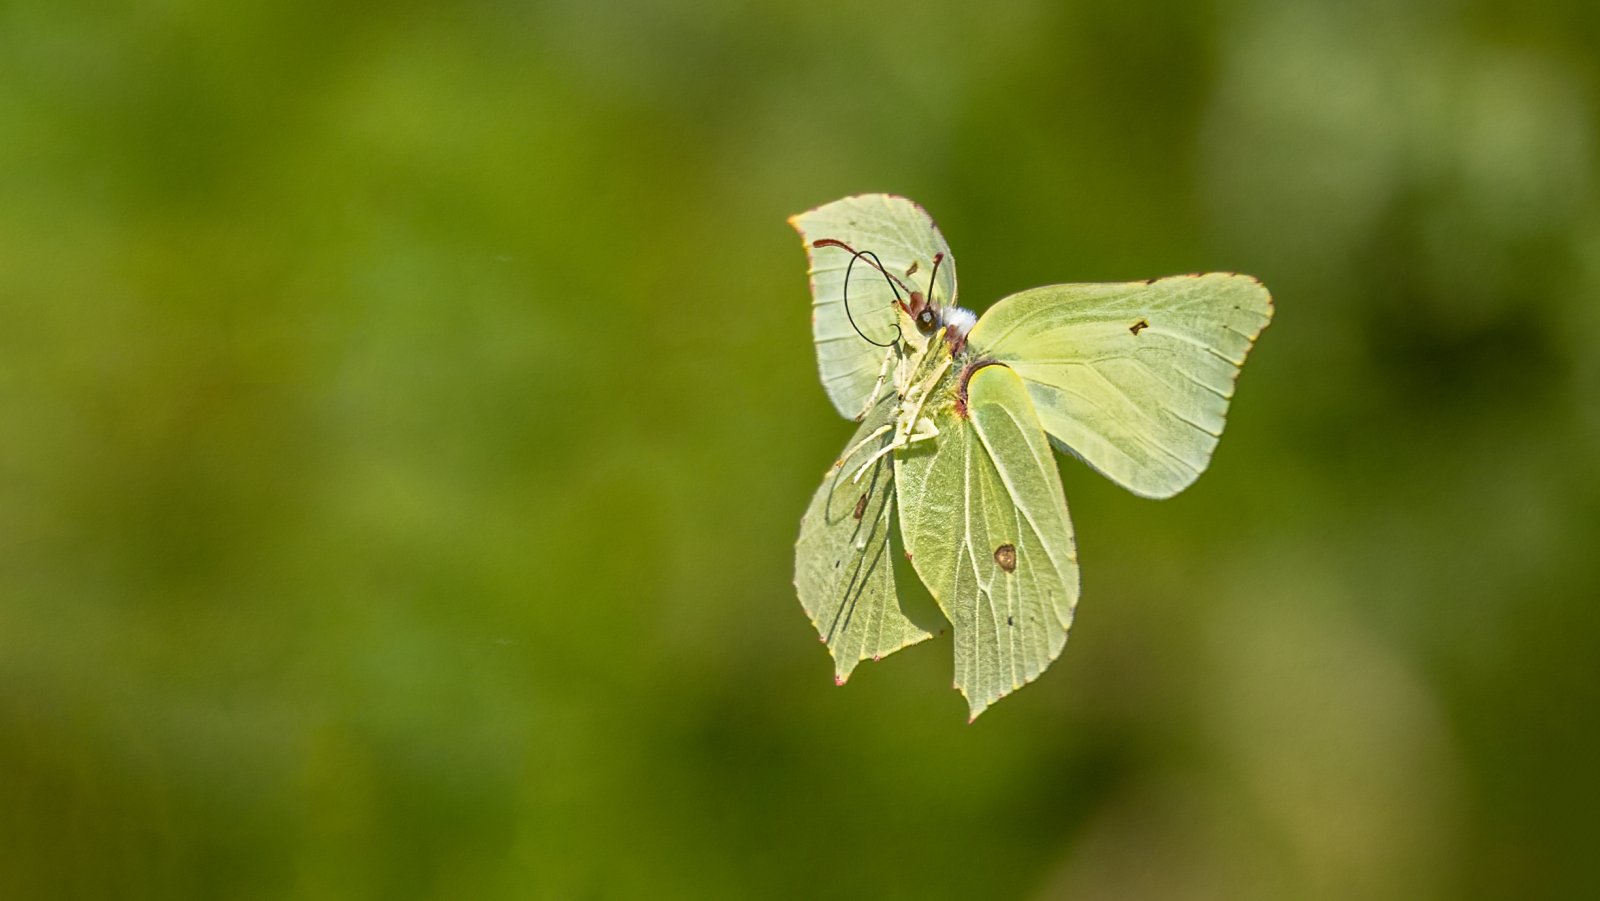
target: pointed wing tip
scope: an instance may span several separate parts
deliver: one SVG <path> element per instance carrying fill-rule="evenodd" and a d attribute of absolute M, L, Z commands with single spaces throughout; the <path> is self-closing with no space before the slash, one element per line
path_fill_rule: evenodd
<path fill-rule="evenodd" d="M 1225 274 L 1230 277 L 1244 280 L 1259 290 L 1265 299 L 1266 305 L 1266 317 L 1270 319 L 1274 308 L 1274 304 L 1271 292 L 1260 278 L 1250 274 L 1233 272 Z"/>
<path fill-rule="evenodd" d="M 987 699 L 975 699 L 964 694 L 969 706 L 969 714 L 968 725 L 972 724 L 981 715 L 993 707 L 993 705 L 1009 696 L 1034 679 L 1030 678 L 1020 685 Z"/>
<path fill-rule="evenodd" d="M 820 211 L 823 207 L 819 207 L 792 215 L 785 220 L 790 227 L 801 236 L 804 248 L 809 257 L 814 249 L 811 238 L 807 233 L 805 220 Z"/>
<path fill-rule="evenodd" d="M 804 236 L 803 220 L 808 217 L 813 215 L 832 205 L 842 201 L 836 200 L 813 207 L 802 212 L 791 215 L 787 219 L 788 224 Z M 808 242 L 807 250 L 810 250 Z M 847 200 L 851 198 L 843 198 Z"/>
<path fill-rule="evenodd" d="M 1244 280 L 1259 291 L 1265 302 L 1263 313 L 1266 320 L 1254 333 L 1248 336 L 1250 343 L 1254 343 L 1256 338 L 1271 320 L 1275 310 L 1275 304 L 1270 290 L 1258 277 L 1244 273 L 1231 272 L 1222 274 L 1227 277 Z M 1241 360 L 1239 365 L 1243 365 Z"/>
<path fill-rule="evenodd" d="M 785 221 L 802 239 L 803 246 L 809 257 L 813 249 L 811 243 L 806 234 L 805 228 L 802 219 L 808 213 L 802 213 L 790 216 Z"/>
<path fill-rule="evenodd" d="M 884 658 L 934 637 L 940 633 L 926 632 L 922 635 L 912 637 L 895 647 L 882 649 L 878 652 L 859 657 L 853 660 L 836 656 L 833 647 L 828 647 L 829 655 L 833 659 L 835 667 L 834 679 L 836 686 L 842 686 L 848 682 L 855 668 L 864 662 L 881 662 Z M 819 634 L 819 642 L 826 644 L 827 639 Z"/>
<path fill-rule="evenodd" d="M 992 702 L 978 699 L 971 695 L 957 682 L 952 682 L 952 688 L 962 695 L 963 699 L 967 702 L 969 709 L 968 725 L 970 725 L 989 707 Z"/>
<path fill-rule="evenodd" d="M 1060 648 L 1056 652 L 1056 656 L 1045 663 L 1036 671 L 1031 673 L 1024 673 L 1022 680 L 1013 684 L 1011 688 L 999 692 L 989 697 L 985 698 L 968 695 L 964 688 L 955 682 L 952 687 L 962 694 L 969 706 L 969 716 L 968 723 L 970 724 L 995 704 L 1037 680 L 1059 656 L 1060 652 L 1065 646 L 1065 640 Z M 1070 619 L 1064 631 L 1070 631 Z"/>
<path fill-rule="evenodd" d="M 926 632 L 922 635 L 911 637 L 895 647 L 882 649 L 878 652 L 851 660 L 834 656 L 834 649 L 830 646 L 829 653 L 835 664 L 835 674 L 834 678 L 836 686 L 843 686 L 853 674 L 854 669 L 864 662 L 878 663 L 889 656 L 934 637 L 940 633 Z M 826 643 L 826 639 L 819 634 L 819 641 Z"/>
<path fill-rule="evenodd" d="M 846 661 L 840 658 L 834 657 L 835 670 L 834 677 L 834 684 L 841 687 L 848 682 L 858 661 Z M 830 646 L 829 651 L 831 657 L 833 654 L 833 650 Z"/>

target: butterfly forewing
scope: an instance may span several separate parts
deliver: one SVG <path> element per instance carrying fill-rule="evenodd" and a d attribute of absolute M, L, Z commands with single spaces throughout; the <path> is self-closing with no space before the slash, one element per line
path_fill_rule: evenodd
<path fill-rule="evenodd" d="M 834 658 L 837 682 L 844 682 L 859 661 L 881 657 L 932 636 L 941 627 L 936 613 L 903 607 L 896 591 L 891 541 L 895 524 L 895 488 L 892 458 L 884 455 L 856 480 L 852 478 L 864 462 L 893 437 L 890 432 L 857 448 L 850 457 L 830 468 L 804 516 L 796 549 L 796 584 L 802 605 Z M 897 398 L 889 391 L 870 411 L 846 448 L 854 448 L 874 431 L 892 421 Z"/>
<path fill-rule="evenodd" d="M 1078 569 L 1071 525 L 1054 457 L 1021 379 L 1003 365 L 976 368 L 966 386 L 964 404 L 942 403 L 935 413 L 939 436 L 898 451 L 896 469 L 902 506 L 902 533 L 914 566 L 952 625 L 955 647 L 955 685 L 967 699 L 974 718 L 990 704 L 1038 676 L 1063 649 L 1079 592 Z M 951 390 L 960 391 L 959 375 L 952 378 Z"/>
<path fill-rule="evenodd" d="M 811 265 L 813 329 L 821 378 L 830 399 L 841 414 L 852 419 L 862 412 L 880 374 L 885 349 L 870 342 L 888 343 L 897 336 L 896 290 L 903 300 L 910 290 L 927 292 L 935 255 L 944 254 L 938 269 L 936 295 L 943 301 L 955 298 L 955 267 L 946 243 L 928 214 L 912 201 L 890 195 L 875 194 L 848 197 L 791 218 L 790 222 L 802 235 Z M 861 258 L 852 269 L 853 251 L 873 254 L 885 272 L 877 270 L 871 258 Z M 849 315 L 845 308 L 845 284 L 849 275 Z"/>
<path fill-rule="evenodd" d="M 1024 291 L 997 302 L 969 333 L 968 346 L 975 355 L 1007 364 L 1022 378 L 1046 432 L 1089 465 L 1139 496 L 1167 498 L 1191 484 L 1206 467 L 1221 434 L 1240 365 L 1273 311 L 1267 290 L 1252 277 L 1227 274 L 1205 274 L 1131 283 L 1058 285 Z"/>

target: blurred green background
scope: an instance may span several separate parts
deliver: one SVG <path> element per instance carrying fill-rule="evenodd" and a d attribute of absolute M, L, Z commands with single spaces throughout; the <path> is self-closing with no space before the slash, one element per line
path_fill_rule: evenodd
<path fill-rule="evenodd" d="M 0 6 L 0 896 L 11 898 L 961 897 L 1259 899 L 1600 897 L 1600 465 L 1600 32 L 1593 2 L 902 3 L 560 2 L 347 6 L 309 2 L 80 4 L 19 0 Z M 786 216 L 861 191 L 902 192 L 929 207 L 957 251 L 967 307 L 1034 285 L 1238 269 L 1272 288 L 1278 312 L 1242 376 L 1226 436 L 1207 476 L 1174 501 L 1140 501 L 1063 458 L 1084 569 L 1083 599 L 1069 649 L 1043 679 L 968 726 L 944 638 L 864 669 L 842 690 L 792 592 L 792 544 L 806 499 L 852 429 L 824 399 L 810 345 L 804 256 Z"/>

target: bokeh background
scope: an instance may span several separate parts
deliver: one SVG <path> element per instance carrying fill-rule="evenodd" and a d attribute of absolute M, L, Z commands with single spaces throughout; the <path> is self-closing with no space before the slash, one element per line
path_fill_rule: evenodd
<path fill-rule="evenodd" d="M 1274 2 L 736 3 L 729 0 L 352 5 L 307 2 L 86 4 L 16 0 L 0 7 L 0 895 L 9 898 L 528 898 L 945 897 L 1271 899 L 1600 897 L 1600 400 L 1600 35 L 1592 2 Z M 1066 655 L 1039 681 L 968 726 L 944 638 L 893 656 L 839 688 L 790 585 L 798 515 L 849 432 L 816 383 L 802 250 L 785 217 L 848 193 L 884 190 L 915 197 L 934 213 L 960 258 L 964 304 L 978 310 L 1022 287 L 1222 269 L 1259 275 L 1278 308 L 1242 377 L 1225 438 L 1208 474 L 1176 500 L 1143 502 L 1062 459 L 1084 570 L 1083 602 Z"/>

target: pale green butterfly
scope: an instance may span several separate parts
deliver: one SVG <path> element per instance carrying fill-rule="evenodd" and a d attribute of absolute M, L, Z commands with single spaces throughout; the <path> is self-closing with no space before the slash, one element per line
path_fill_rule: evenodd
<path fill-rule="evenodd" d="M 796 585 L 800 600 L 835 661 L 836 681 L 842 685 L 856 665 L 927 639 L 944 627 L 935 611 L 917 609 L 896 593 L 892 549 L 896 536 L 954 632 L 955 686 L 967 699 L 971 717 L 1042 673 L 1064 647 L 1079 593 L 1078 565 L 1070 520 L 1051 445 L 1073 455 L 1136 495 L 1165 499 L 1186 488 L 1205 469 L 1219 438 L 1239 368 L 1273 311 L 1269 293 L 1254 277 L 1214 273 L 1123 283 L 1058 285 L 1027 290 L 1001 299 L 979 319 L 957 305 L 956 268 L 948 246 L 927 212 L 906 198 L 879 194 L 847 197 L 790 219 L 804 240 L 811 266 L 814 335 L 822 383 L 838 412 L 861 423 L 840 459 L 831 466 L 803 517 L 796 549 Z"/>

